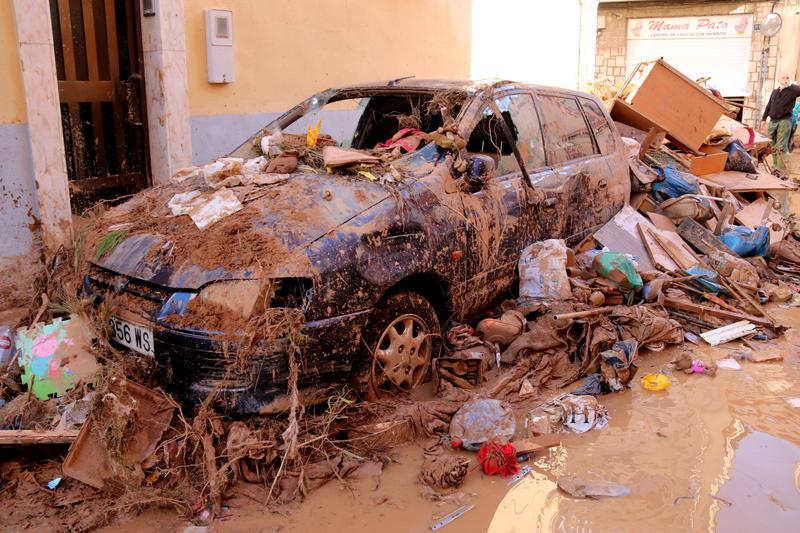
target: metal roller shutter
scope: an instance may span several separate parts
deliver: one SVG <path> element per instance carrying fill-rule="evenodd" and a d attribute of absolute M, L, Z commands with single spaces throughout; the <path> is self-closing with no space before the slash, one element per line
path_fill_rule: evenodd
<path fill-rule="evenodd" d="M 709 76 L 711 85 L 725 96 L 747 96 L 747 85 L 750 56 L 753 17 L 750 13 L 721 16 L 651 18 L 628 19 L 626 68 L 629 73 L 639 62 L 652 60 L 660 57 L 692 79 Z"/>

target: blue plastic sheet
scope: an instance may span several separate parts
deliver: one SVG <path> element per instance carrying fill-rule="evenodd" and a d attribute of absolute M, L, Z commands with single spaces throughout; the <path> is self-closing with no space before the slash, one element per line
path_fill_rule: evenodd
<path fill-rule="evenodd" d="M 694 280 L 708 290 L 716 294 L 724 291 L 724 287 L 717 282 L 718 276 L 716 272 L 707 268 L 704 268 L 698 265 L 695 265 L 684 270 L 687 275 L 700 276 Z"/>
<path fill-rule="evenodd" d="M 769 238 L 769 229 L 765 226 L 758 227 L 754 230 L 743 226 L 734 226 L 721 234 L 719 238 L 729 249 L 741 257 L 745 257 L 760 256 L 764 257 L 768 256 L 770 247 Z"/>
<path fill-rule="evenodd" d="M 653 167 L 654 171 L 664 178 L 662 181 L 654 182 L 652 186 L 652 194 L 654 198 L 660 202 L 672 198 L 676 198 L 688 194 L 698 194 L 699 190 L 696 177 L 689 173 L 683 172 L 677 169 L 673 163 L 671 163 L 663 167 Z"/>

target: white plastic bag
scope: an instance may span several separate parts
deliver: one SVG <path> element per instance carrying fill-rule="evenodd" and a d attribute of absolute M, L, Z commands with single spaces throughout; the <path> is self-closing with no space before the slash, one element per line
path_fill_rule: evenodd
<path fill-rule="evenodd" d="M 563 240 L 551 239 L 529 245 L 523 250 L 518 264 L 520 283 L 520 297 L 543 298 L 563 300 L 571 298 L 571 288 L 566 269 L 570 252 Z"/>

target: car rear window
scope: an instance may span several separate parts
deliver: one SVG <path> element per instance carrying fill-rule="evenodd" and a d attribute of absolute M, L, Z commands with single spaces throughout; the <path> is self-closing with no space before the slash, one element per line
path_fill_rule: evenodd
<path fill-rule="evenodd" d="M 595 101 L 582 97 L 578 97 L 581 105 L 585 112 L 602 154 L 607 155 L 613 152 L 616 146 L 612 130 L 607 120 L 600 107 Z"/>
<path fill-rule="evenodd" d="M 540 95 L 542 116 L 545 135 L 545 145 L 548 162 L 552 165 L 557 165 L 597 153 L 588 127 L 575 97 L 549 95 Z"/>

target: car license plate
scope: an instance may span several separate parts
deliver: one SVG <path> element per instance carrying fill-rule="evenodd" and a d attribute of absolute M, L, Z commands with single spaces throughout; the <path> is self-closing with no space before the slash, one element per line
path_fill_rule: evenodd
<path fill-rule="evenodd" d="M 118 343 L 130 348 L 139 353 L 150 356 L 154 356 L 154 342 L 152 329 L 128 322 L 112 315 L 109 319 L 111 330 L 110 339 Z"/>

